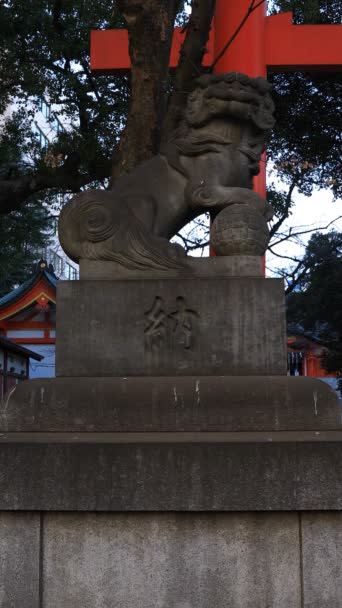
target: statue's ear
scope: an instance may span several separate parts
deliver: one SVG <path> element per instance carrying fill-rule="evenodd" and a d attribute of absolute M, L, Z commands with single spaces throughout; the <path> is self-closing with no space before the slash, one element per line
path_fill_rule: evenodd
<path fill-rule="evenodd" d="M 252 120 L 257 127 L 262 130 L 269 130 L 274 126 L 275 122 L 274 113 L 275 107 L 270 95 L 266 94 L 267 95 L 260 96 L 258 104 L 251 104 L 250 115 Z"/>

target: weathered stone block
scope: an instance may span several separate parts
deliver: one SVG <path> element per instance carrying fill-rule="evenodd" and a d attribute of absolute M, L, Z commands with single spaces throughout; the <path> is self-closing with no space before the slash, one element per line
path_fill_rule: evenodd
<path fill-rule="evenodd" d="M 298 548 L 298 517 L 294 514 L 191 514 L 118 514 L 50 514 L 45 515 L 44 554 L 44 608 L 96 608 L 228 608 L 301 608 L 299 553 Z"/>
<path fill-rule="evenodd" d="M 326 431 L 342 431 L 341 406 L 334 391 L 325 383 L 314 378 L 279 376 L 240 377 L 224 376 L 215 377 L 199 376 L 168 377 L 92 378 L 66 378 L 38 379 L 22 382 L 0 403 L 0 433 L 47 432 L 107 433 L 148 432 L 247 432 Z"/>
<path fill-rule="evenodd" d="M 39 570 L 40 548 L 40 515 L 36 513 L 0 512 L 0 608 L 36 608 L 40 605 L 39 594 Z"/>
<path fill-rule="evenodd" d="M 342 602 L 342 511 L 333 513 L 303 513 L 302 518 L 303 583 L 304 599 L 304 608 L 341 608 Z"/>
<path fill-rule="evenodd" d="M 226 278 L 191 279 L 100 281 L 61 282 L 58 286 L 57 326 L 58 338 L 56 353 L 57 376 L 128 376 L 151 375 L 161 376 L 178 375 L 286 375 L 286 350 L 283 282 L 276 279 Z"/>
<path fill-rule="evenodd" d="M 342 510 L 342 442 L 328 441 L 328 434 L 315 442 L 288 438 L 287 442 L 272 437 L 253 437 L 252 433 L 237 441 L 221 435 L 199 433 L 187 434 L 144 433 L 108 434 L 80 434 L 64 433 L 61 437 L 50 432 L 42 436 L 33 433 L 11 439 L 10 434 L 2 439 L 0 450 L 0 469 L 6 472 L 0 479 L 0 509 L 106 511 L 227 511 Z"/>

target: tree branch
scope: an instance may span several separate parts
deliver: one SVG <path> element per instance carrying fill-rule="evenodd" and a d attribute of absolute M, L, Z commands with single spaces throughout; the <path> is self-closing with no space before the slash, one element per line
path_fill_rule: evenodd
<path fill-rule="evenodd" d="M 185 38 L 182 45 L 178 64 L 173 82 L 174 89 L 169 102 L 167 115 L 163 131 L 163 138 L 166 139 L 171 132 L 178 126 L 184 108 L 186 104 L 188 93 L 192 91 L 194 86 L 194 78 L 202 73 L 202 60 L 205 53 L 211 25 L 215 10 L 216 0 L 193 0 L 191 14 L 188 22 L 185 28 L 186 32 Z"/>
<path fill-rule="evenodd" d="M 65 191 L 78 192 L 82 186 L 84 186 L 95 179 L 101 180 L 107 178 L 110 172 L 110 161 L 103 160 L 96 168 L 96 175 L 82 174 L 74 167 L 69 167 L 67 162 L 53 170 L 49 169 L 41 169 L 25 175 L 17 176 L 12 179 L 0 179 L 0 215 L 4 215 L 21 208 L 24 203 L 33 195 L 49 189 L 56 189 L 60 191 Z"/>
<path fill-rule="evenodd" d="M 272 248 L 284 242 L 302 235 L 320 231 L 321 230 L 327 230 L 333 223 L 342 218 L 342 216 L 338 216 L 329 222 L 324 226 L 316 226 L 312 228 L 309 228 L 305 230 L 298 230 L 297 232 L 293 232 L 294 228 L 290 227 L 288 234 L 285 234 L 284 237 L 272 243 Z"/>
<path fill-rule="evenodd" d="M 285 210 L 281 217 L 271 226 L 270 231 L 270 238 L 272 238 L 279 229 L 284 222 L 289 216 L 289 210 L 291 206 L 292 200 L 292 195 L 295 188 L 298 184 L 299 180 L 299 176 L 296 176 L 291 184 L 286 196 L 285 203 Z"/>

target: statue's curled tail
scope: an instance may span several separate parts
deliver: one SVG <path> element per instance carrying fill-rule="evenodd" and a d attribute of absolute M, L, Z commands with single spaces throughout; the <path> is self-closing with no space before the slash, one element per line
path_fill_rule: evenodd
<path fill-rule="evenodd" d="M 81 259 L 114 261 L 129 269 L 147 268 L 160 270 L 179 269 L 183 267 L 182 257 L 186 254 L 180 246 L 170 244 L 167 240 L 156 236 L 147 231 L 143 224 L 135 215 L 131 209 L 122 202 L 122 206 L 118 214 L 118 206 L 114 211 L 113 196 L 110 191 L 88 190 L 77 195 L 63 207 L 59 221 L 60 242 L 63 248 L 71 259 L 77 262 Z"/>

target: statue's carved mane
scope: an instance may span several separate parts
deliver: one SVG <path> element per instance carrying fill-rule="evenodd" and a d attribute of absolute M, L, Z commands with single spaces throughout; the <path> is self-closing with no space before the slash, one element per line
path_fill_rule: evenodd
<path fill-rule="evenodd" d="M 251 121 L 258 130 L 267 131 L 271 129 L 275 123 L 274 114 L 274 104 L 270 95 L 271 85 L 263 77 L 252 78 L 244 74 L 235 72 L 225 74 L 209 75 L 203 75 L 196 80 L 196 85 L 205 90 L 205 97 L 210 98 L 215 98 L 223 100 L 231 100 L 231 95 L 232 87 L 236 82 L 241 86 L 240 91 L 235 94 L 235 98 L 242 102 L 250 103 L 250 113 L 249 117 Z"/>
<path fill-rule="evenodd" d="M 208 118 L 206 122 L 206 133 L 198 132 L 197 126 L 189 125 L 185 117 L 170 140 L 161 147 L 161 153 L 165 155 L 170 165 L 185 175 L 186 171 L 180 160 L 179 156 L 196 156 L 210 152 L 220 153 L 223 147 L 232 144 L 230 140 L 210 131 L 210 124 L 215 118 L 215 100 L 226 101 L 238 101 L 248 105 L 248 116 L 244 121 L 244 137 L 238 150 L 248 158 L 251 174 L 256 175 L 259 171 L 259 162 L 270 130 L 274 125 L 274 105 L 270 95 L 271 86 L 263 77 L 253 78 L 237 72 L 233 72 L 228 74 L 204 75 L 195 80 L 195 87 L 203 89 L 205 98 L 213 100 L 213 112 L 208 114 Z"/>

